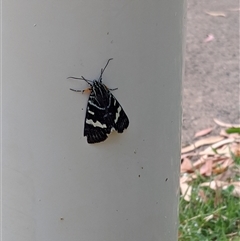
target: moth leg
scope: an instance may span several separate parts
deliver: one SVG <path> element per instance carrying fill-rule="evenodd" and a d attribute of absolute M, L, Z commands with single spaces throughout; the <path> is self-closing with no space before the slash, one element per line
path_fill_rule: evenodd
<path fill-rule="evenodd" d="M 81 78 L 75 77 L 69 77 L 66 79 L 72 79 L 83 80 L 88 83 L 88 84 L 92 86 L 93 81 L 91 80 L 85 79 L 82 75 Z"/>
<path fill-rule="evenodd" d="M 113 88 L 115 89 L 108 88 L 108 90 L 113 91 L 119 89 L 117 88 Z"/>
<path fill-rule="evenodd" d="M 89 88 L 82 90 L 70 89 L 72 88 L 69 89 L 72 91 L 86 93 L 84 92 L 88 93 L 91 93 L 92 89 L 90 88 Z"/>
<path fill-rule="evenodd" d="M 82 76 L 81 75 L 81 79 L 87 82 L 87 83 L 91 82 L 90 83 L 94 82 L 91 80 L 89 80 Z"/>
<path fill-rule="evenodd" d="M 70 88 L 71 91 L 80 92 L 84 91 L 82 90 L 80 90 L 72 89 Z"/>
<path fill-rule="evenodd" d="M 105 85 L 104 85 L 108 90 L 113 91 L 118 89 L 119 88 L 115 88 L 113 89 L 109 88 Z"/>

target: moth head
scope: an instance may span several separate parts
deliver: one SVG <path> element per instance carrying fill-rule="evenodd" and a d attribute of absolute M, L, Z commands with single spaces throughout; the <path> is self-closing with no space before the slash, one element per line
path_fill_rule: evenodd
<path fill-rule="evenodd" d="M 99 87 L 103 86 L 102 81 L 98 80 L 93 80 L 92 85 L 92 86 L 96 88 L 101 88 Z"/>

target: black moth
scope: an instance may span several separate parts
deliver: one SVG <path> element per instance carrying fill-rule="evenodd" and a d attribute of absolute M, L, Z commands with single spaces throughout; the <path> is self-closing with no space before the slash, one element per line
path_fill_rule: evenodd
<path fill-rule="evenodd" d="M 127 116 L 122 107 L 110 91 L 117 90 L 115 89 L 110 89 L 102 83 L 102 76 L 104 71 L 112 58 L 107 61 L 107 63 L 101 71 L 100 76 L 98 80 L 88 80 L 81 76 L 81 78 L 71 77 L 67 77 L 69 78 L 78 79 L 86 81 L 91 87 L 85 90 L 81 90 L 69 89 L 76 92 L 83 92 L 89 89 L 90 93 L 87 106 L 86 113 L 84 131 L 84 136 L 87 136 L 87 142 L 91 144 L 101 142 L 107 139 L 108 135 L 115 130 L 119 133 L 121 133 L 127 128 L 129 124 L 129 120 Z"/>

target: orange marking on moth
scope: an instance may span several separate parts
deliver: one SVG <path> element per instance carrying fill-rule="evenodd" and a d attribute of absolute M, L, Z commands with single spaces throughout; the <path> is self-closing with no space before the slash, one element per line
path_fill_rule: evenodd
<path fill-rule="evenodd" d="M 92 90 L 91 88 L 86 88 L 88 89 L 84 89 L 82 92 L 82 93 L 86 93 L 90 94 Z"/>

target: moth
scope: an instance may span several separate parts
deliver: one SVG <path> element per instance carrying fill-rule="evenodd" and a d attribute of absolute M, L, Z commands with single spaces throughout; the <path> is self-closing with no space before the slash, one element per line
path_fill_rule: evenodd
<path fill-rule="evenodd" d="M 72 91 L 85 93 L 86 91 L 90 92 L 86 112 L 85 122 L 84 129 L 84 134 L 87 138 L 87 142 L 91 144 L 101 142 L 107 139 L 108 135 L 113 131 L 117 131 L 119 133 L 123 133 L 124 129 L 127 129 L 129 125 L 129 120 L 127 116 L 122 107 L 114 96 L 111 92 L 118 88 L 112 89 L 108 88 L 105 84 L 102 83 L 102 76 L 105 70 L 112 58 L 110 58 L 103 69 L 101 69 L 100 77 L 96 80 L 89 80 L 81 76 L 81 78 L 73 77 L 68 77 L 68 78 L 84 80 L 90 87 L 87 89 L 83 90 L 69 89 Z"/>

